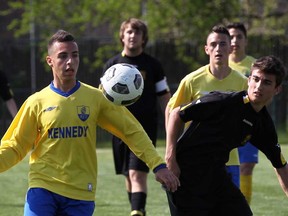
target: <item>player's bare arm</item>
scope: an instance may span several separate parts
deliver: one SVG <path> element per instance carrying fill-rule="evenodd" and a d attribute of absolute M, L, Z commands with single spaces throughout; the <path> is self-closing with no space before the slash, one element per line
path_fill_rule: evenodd
<path fill-rule="evenodd" d="M 169 102 L 170 97 L 171 99 L 171 94 L 172 93 L 168 92 L 167 93 L 158 97 L 159 104 L 162 112 L 165 116 L 166 109 L 165 111 L 168 102 Z"/>
<path fill-rule="evenodd" d="M 176 148 L 177 140 L 180 136 L 183 131 L 184 126 L 184 122 L 181 119 L 179 115 L 180 109 L 180 107 L 177 107 L 170 112 L 169 117 L 167 121 L 166 143 L 166 151 L 165 158 L 167 165 L 168 169 L 171 170 L 178 178 L 180 175 L 180 170 L 176 160 Z"/>
<path fill-rule="evenodd" d="M 281 187 L 282 187 L 283 190 L 287 197 L 288 197 L 288 165 L 287 163 L 284 167 L 275 169 L 276 174 Z"/>

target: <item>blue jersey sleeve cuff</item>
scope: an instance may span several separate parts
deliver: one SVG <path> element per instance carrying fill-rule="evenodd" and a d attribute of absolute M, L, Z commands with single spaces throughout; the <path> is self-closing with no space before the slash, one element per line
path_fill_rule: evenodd
<path fill-rule="evenodd" d="M 161 164 L 159 165 L 153 169 L 154 174 L 155 173 L 159 170 L 165 168 L 167 168 L 166 164 Z"/>

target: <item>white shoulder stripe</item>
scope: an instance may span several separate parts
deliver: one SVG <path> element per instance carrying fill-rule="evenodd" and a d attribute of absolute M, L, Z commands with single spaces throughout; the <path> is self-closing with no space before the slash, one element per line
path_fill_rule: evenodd
<path fill-rule="evenodd" d="M 163 77 L 165 78 L 159 81 L 155 84 L 156 92 L 156 93 L 161 92 L 165 90 L 170 91 L 166 78 L 167 77 Z"/>

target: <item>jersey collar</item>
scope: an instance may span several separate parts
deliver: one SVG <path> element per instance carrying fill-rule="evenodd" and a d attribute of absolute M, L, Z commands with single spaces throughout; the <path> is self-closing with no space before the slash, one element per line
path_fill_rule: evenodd
<path fill-rule="evenodd" d="M 71 95 L 79 89 L 81 85 L 79 81 L 77 79 L 76 84 L 69 92 L 64 92 L 54 86 L 53 81 L 50 83 L 50 89 L 58 94 L 63 95 L 61 96 L 67 97 Z"/>

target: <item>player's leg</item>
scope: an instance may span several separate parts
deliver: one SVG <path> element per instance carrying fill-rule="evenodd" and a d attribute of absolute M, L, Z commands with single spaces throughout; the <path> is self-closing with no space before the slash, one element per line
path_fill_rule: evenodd
<path fill-rule="evenodd" d="M 223 175 L 223 173 L 218 172 L 218 168 L 213 161 L 203 159 L 204 163 L 194 162 L 190 162 L 188 157 L 181 155 L 178 159 L 178 163 L 181 170 L 181 173 L 179 178 L 181 185 L 174 193 L 168 192 L 167 195 L 171 216 L 186 216 L 191 215 L 204 216 L 208 216 L 213 208 L 215 204 L 215 199 L 208 198 L 211 196 L 215 196 L 215 180 L 218 184 L 219 175 Z M 227 175 L 225 170 L 226 177 Z"/>
<path fill-rule="evenodd" d="M 128 199 L 131 206 L 131 195 L 132 197 L 131 187 L 132 187 L 129 175 L 127 177 L 126 175 L 125 181 L 125 185 L 128 197 Z"/>
<path fill-rule="evenodd" d="M 228 216 L 232 216 L 230 215 L 237 216 L 252 216 L 253 214 L 244 196 L 239 189 L 239 188 L 236 187 L 234 183 L 230 182 L 226 181 L 223 188 L 224 193 L 219 197 L 216 199 L 220 202 L 216 205 L 216 208 L 211 212 L 218 213 L 215 215 Z"/>
<path fill-rule="evenodd" d="M 94 201 L 88 201 L 71 199 L 66 197 L 61 196 L 56 194 L 55 197 L 55 198 L 60 204 L 60 206 L 58 210 L 56 215 L 60 215 L 79 216 L 92 216 L 95 208 L 95 204 Z"/>
<path fill-rule="evenodd" d="M 171 216 L 178 216 L 178 213 L 177 208 L 175 204 L 174 198 L 173 197 L 173 193 L 167 190 L 167 188 L 163 185 L 162 184 L 162 189 L 165 190 L 168 202 L 170 213 Z"/>
<path fill-rule="evenodd" d="M 226 166 L 226 168 L 227 172 L 231 179 L 234 184 L 239 188 L 240 188 L 240 166 L 236 165 L 228 165 L 230 166 Z"/>
<path fill-rule="evenodd" d="M 258 149 L 254 146 L 248 142 L 245 146 L 241 147 L 238 148 L 239 153 L 240 165 L 240 189 L 241 191 L 244 195 L 246 199 L 249 204 L 251 203 L 252 195 L 252 182 L 253 170 L 255 166 L 258 162 Z"/>
<path fill-rule="evenodd" d="M 49 191 L 45 189 L 39 188 L 31 188 L 27 191 L 26 198 L 24 209 L 24 216 L 40 216 L 38 215 L 44 216 L 48 216 L 55 215 L 57 211 L 57 204 L 54 199 L 53 196 L 52 192 Z"/>
<path fill-rule="evenodd" d="M 24 216 L 40 216 L 38 215 L 45 216 L 60 215 L 81 216 L 92 216 L 94 211 L 95 205 L 94 201 L 86 201 L 71 199 L 52 192 L 42 188 L 32 188 L 27 191 L 26 200 L 24 208 Z"/>
<path fill-rule="evenodd" d="M 147 195 L 147 175 L 149 171 L 149 169 L 143 161 L 142 161 L 138 158 L 131 152 L 130 154 L 129 167 L 129 176 L 131 184 L 131 215 L 137 216 L 141 216 L 145 215 L 145 211 Z"/>
<path fill-rule="evenodd" d="M 119 175 L 121 174 L 125 176 L 125 185 L 128 197 L 129 202 L 131 205 L 131 183 L 130 181 L 128 167 L 129 163 L 129 159 L 130 151 L 127 146 L 122 140 L 115 136 L 113 136 L 112 139 L 112 144 L 113 154 L 115 169 L 116 174 Z"/>

